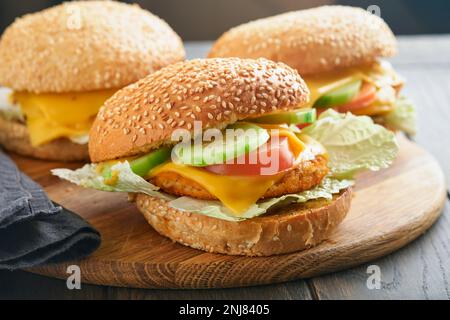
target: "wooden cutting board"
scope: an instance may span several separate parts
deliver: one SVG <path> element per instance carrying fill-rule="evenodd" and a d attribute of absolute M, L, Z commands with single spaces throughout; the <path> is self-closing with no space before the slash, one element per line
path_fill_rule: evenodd
<path fill-rule="evenodd" d="M 85 260 L 36 268 L 29 271 L 47 276 L 66 279 L 67 265 L 78 264 L 81 268 L 83 282 L 104 285 L 146 288 L 223 288 L 273 283 L 314 276 L 358 265 L 387 254 L 400 248 L 426 231 L 440 215 L 446 198 L 446 188 L 443 174 L 435 159 L 419 147 L 400 136 L 401 152 L 395 164 L 389 169 L 376 173 L 365 174 L 359 177 L 352 208 L 347 217 L 329 240 L 314 248 L 301 252 L 279 256 L 256 258 L 230 256 L 206 253 L 177 244 L 157 234 L 146 222 L 143 217 L 127 199 L 127 195 L 101 192 L 79 188 L 50 175 L 49 170 L 56 167 L 68 167 L 75 168 L 80 165 L 48 163 L 18 157 L 14 158 L 21 169 L 43 186 L 53 200 L 84 217 L 101 232 L 103 241 L 99 250 Z"/>

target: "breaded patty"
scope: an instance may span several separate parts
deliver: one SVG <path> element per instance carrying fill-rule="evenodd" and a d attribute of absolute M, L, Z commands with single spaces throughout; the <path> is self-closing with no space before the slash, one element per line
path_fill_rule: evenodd
<path fill-rule="evenodd" d="M 268 189 L 262 198 L 270 198 L 293 193 L 297 193 L 311 189 L 319 185 L 329 170 L 327 166 L 327 160 L 324 156 L 318 155 L 313 160 L 303 161 L 284 175 L 278 182 Z M 182 196 L 187 196 L 204 200 L 216 200 L 217 198 L 207 191 L 204 187 L 190 179 L 173 172 L 163 172 L 151 178 L 150 182 L 159 187 L 165 192 L 173 195 Z"/>

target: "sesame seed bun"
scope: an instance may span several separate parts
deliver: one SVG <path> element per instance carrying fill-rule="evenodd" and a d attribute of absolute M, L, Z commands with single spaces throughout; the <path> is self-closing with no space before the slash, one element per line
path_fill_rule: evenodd
<path fill-rule="evenodd" d="M 397 48 L 395 37 L 386 23 L 379 17 L 359 8 L 343 6 L 325 6 L 312 9 L 287 13 L 247 23 L 233 28 L 219 38 L 209 53 L 209 57 L 228 57 L 257 58 L 262 57 L 276 61 L 283 62 L 298 70 L 301 75 L 307 75 L 331 71 L 337 68 L 356 66 L 374 62 L 379 58 L 393 56 L 396 52 Z"/>
<path fill-rule="evenodd" d="M 175 32 L 161 19 L 137 6 L 110 1 L 82 1 L 65 3 L 37 13 L 27 15 L 16 20 L 5 32 L 0 41 L 0 85 L 19 91 L 38 93 L 83 92 L 88 91 L 121 88 L 169 64 L 183 60 L 185 53 L 182 42 Z"/>
<path fill-rule="evenodd" d="M 3 119 L 0 115 L 0 146 L 3 146 L 7 150 L 17 154 L 39 159 L 53 161 L 63 161 L 67 162 L 78 161 L 88 161 L 89 159 L 88 149 L 87 145 L 81 145 L 64 138 L 56 140 L 38 147 L 33 147 L 31 144 L 28 131 L 26 126 L 19 122 Z"/>
<path fill-rule="evenodd" d="M 275 211 L 265 215 L 240 222 L 232 222 L 192 213 L 180 211 L 169 206 L 167 201 L 142 194 L 137 195 L 136 200 L 137 206 L 152 227 L 160 234 L 184 245 L 209 252 L 233 255 L 260 256 L 267 256 L 288 253 L 306 249 L 317 245 L 329 237 L 335 228 L 342 222 L 350 208 L 352 195 L 351 189 L 345 189 L 331 201 L 323 200 L 315 200 L 280 208 Z"/>
<path fill-rule="evenodd" d="M 309 91 L 297 71 L 284 64 L 262 59 L 257 60 L 232 58 L 223 59 L 201 59 L 183 62 L 168 66 L 117 92 L 101 109 L 90 132 L 89 152 L 93 162 L 99 162 L 146 153 L 163 145 L 174 144 L 171 140 L 172 133 L 177 129 L 193 130 L 195 121 L 201 121 L 203 129 L 210 128 L 223 128 L 240 120 L 282 110 L 298 109 L 309 101 Z"/>

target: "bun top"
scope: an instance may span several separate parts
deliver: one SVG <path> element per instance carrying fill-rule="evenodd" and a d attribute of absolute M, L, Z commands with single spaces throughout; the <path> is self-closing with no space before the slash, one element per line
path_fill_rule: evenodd
<path fill-rule="evenodd" d="M 266 113 L 299 108 L 309 101 L 309 91 L 297 71 L 284 64 L 262 59 L 256 60 L 232 58 L 202 59 L 182 62 L 166 67 L 119 91 L 101 108 L 91 130 L 89 148 L 91 158 L 93 162 L 99 162 L 146 153 L 163 145 L 174 145 L 171 136 L 176 129 L 185 129 L 193 133 L 194 122 L 199 121 L 203 129 L 212 128 L 221 129 L 239 120 L 259 116 Z"/>
<path fill-rule="evenodd" d="M 171 63 L 184 60 L 185 54 L 182 42 L 176 33 L 161 19 L 137 6 L 111 1 L 82 1 L 65 3 L 37 13 L 27 15 L 16 20 L 5 32 L 0 41 L 0 84 L 17 91 L 25 91 L 37 93 L 50 93 L 77 92 L 121 88 Z"/>
<path fill-rule="evenodd" d="M 396 52 L 396 42 L 395 37 L 386 23 L 379 17 L 359 8 L 344 6 L 325 6 L 312 9 L 287 13 L 272 17 L 258 20 L 241 25 L 230 30 L 220 37 L 211 50 L 209 57 L 231 57 L 254 58 L 262 57 L 276 61 L 281 61 L 298 70 L 301 75 L 307 75 L 330 71 L 342 67 L 350 67 L 375 62 L 378 58 L 393 56 Z"/>

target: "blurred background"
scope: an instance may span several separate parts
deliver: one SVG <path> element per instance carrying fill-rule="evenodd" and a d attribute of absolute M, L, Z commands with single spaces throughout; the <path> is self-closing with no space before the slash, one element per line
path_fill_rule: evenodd
<path fill-rule="evenodd" d="M 450 33 L 450 0 L 430 0 L 426 1 L 420 0 L 338 0 L 137 0 L 135 1 L 122 1 L 129 3 L 137 3 L 164 19 L 171 25 L 184 40 L 214 40 L 230 27 L 255 19 L 273 15 L 288 11 L 308 8 L 328 4 L 340 4 L 356 6 L 367 8 L 371 5 L 378 5 L 381 10 L 381 15 L 388 23 L 396 34 L 423 34 Z M 0 33 L 18 16 L 43 9 L 61 2 L 56 0 L 0 0 Z"/>

